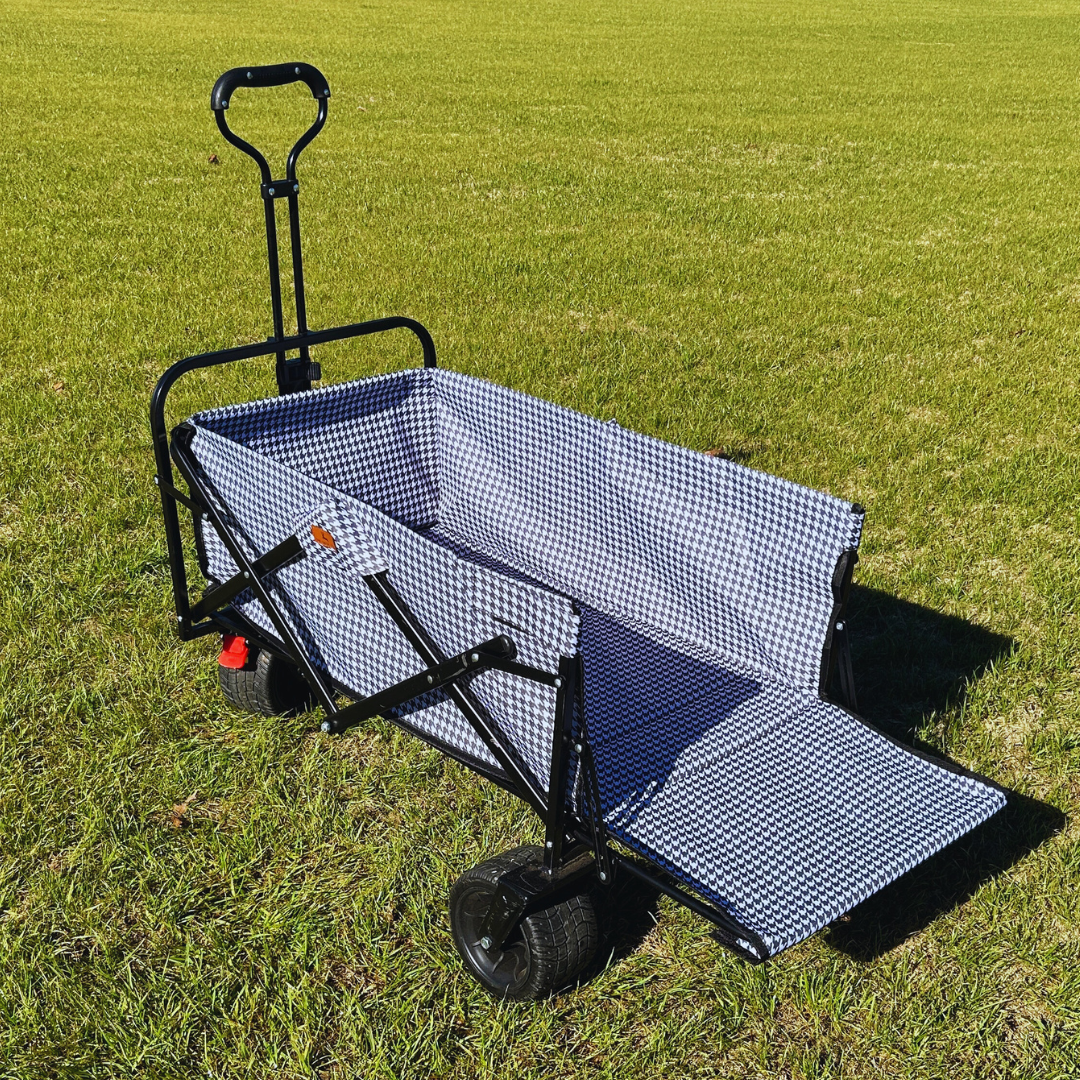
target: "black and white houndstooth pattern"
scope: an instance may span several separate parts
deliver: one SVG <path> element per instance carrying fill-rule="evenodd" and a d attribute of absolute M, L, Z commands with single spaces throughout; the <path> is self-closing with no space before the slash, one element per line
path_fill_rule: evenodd
<path fill-rule="evenodd" d="M 502 633 L 514 638 L 521 661 L 554 673 L 561 655 L 582 654 L 585 716 L 595 753 L 605 820 L 616 835 L 743 920 L 775 951 L 801 940 L 1001 807 L 998 790 L 917 757 L 816 696 L 821 651 L 833 605 L 831 578 L 840 552 L 858 545 L 863 515 L 848 503 L 727 461 L 712 459 L 455 372 L 413 370 L 211 412 L 194 417 L 194 456 L 234 512 L 253 556 L 297 532 L 309 558 L 279 569 L 272 582 L 312 660 L 358 696 L 372 693 L 422 669 L 418 659 L 361 579 L 382 568 L 448 656 Z M 504 673 L 486 671 L 470 684 L 542 788 L 547 786 L 554 718 L 554 690 Z M 413 727 L 492 766 L 495 760 L 441 692 L 403 709 Z M 223 580 L 235 570 L 220 540 L 208 533 L 206 545 L 213 575 Z M 266 615 L 250 593 L 238 598 L 246 615 L 272 634 Z M 333 535 L 334 549 L 314 540 L 313 526 Z"/>
<path fill-rule="evenodd" d="M 596 758 L 605 823 L 622 841 L 664 865 L 674 876 L 722 905 L 760 935 L 772 953 L 797 943 L 993 814 L 1005 804 L 1002 793 L 979 780 L 953 772 L 898 746 L 854 717 L 806 690 L 731 671 L 590 610 L 582 611 L 581 650 L 585 674 L 585 707 Z"/>
<path fill-rule="evenodd" d="M 442 369 L 420 369 L 201 414 L 194 423 L 298 470 L 413 527 L 432 526 L 467 540 L 473 553 L 490 558 L 558 591 L 633 622 L 655 626 L 732 664 L 816 689 L 823 643 L 833 605 L 831 578 L 839 552 L 858 545 L 863 516 L 849 504 L 790 482 L 621 429 L 505 388 Z"/>

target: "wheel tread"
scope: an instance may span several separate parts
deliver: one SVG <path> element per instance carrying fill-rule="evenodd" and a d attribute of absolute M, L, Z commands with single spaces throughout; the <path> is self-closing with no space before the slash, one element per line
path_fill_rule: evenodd
<path fill-rule="evenodd" d="M 529 974 L 525 983 L 514 992 L 505 995 L 520 1000 L 532 1000 L 547 997 L 572 983 L 584 973 L 595 956 L 600 944 L 599 924 L 590 893 L 583 892 L 568 896 L 546 908 L 532 912 L 521 921 L 520 932 L 529 949 Z M 531 862 L 540 862 L 543 850 L 534 846 L 523 846 L 496 856 L 468 870 L 455 882 L 450 895 L 451 920 L 455 944 L 471 973 L 490 992 L 500 994 L 496 988 L 485 983 L 471 962 L 456 920 L 457 905 L 467 893 L 479 885 L 493 893 L 501 874 Z"/>
<path fill-rule="evenodd" d="M 296 666 L 266 651 L 250 648 L 248 664 L 238 669 L 218 665 L 219 683 L 225 699 L 238 708 L 251 713 L 267 716 L 293 715 L 313 707 L 315 697 Z"/>

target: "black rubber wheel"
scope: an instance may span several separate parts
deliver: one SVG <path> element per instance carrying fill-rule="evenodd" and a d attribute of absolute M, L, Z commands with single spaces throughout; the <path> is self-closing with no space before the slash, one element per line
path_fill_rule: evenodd
<path fill-rule="evenodd" d="M 594 960 L 599 944 L 599 926 L 591 897 L 586 891 L 567 896 L 551 906 L 526 915 L 499 952 L 492 954 L 480 946 L 479 929 L 487 912 L 501 874 L 516 867 L 542 861 L 542 850 L 531 845 L 513 850 L 471 868 L 459 877 L 450 891 L 450 915 L 453 940 L 469 971 L 485 989 L 501 999 L 532 1000 L 546 997 L 574 982 Z"/>
<path fill-rule="evenodd" d="M 315 703 L 314 695 L 296 666 L 265 651 L 249 647 L 248 663 L 242 668 L 231 668 L 219 664 L 219 682 L 226 700 L 235 706 L 246 711 L 269 716 L 278 715 L 291 715 L 311 709 Z"/>

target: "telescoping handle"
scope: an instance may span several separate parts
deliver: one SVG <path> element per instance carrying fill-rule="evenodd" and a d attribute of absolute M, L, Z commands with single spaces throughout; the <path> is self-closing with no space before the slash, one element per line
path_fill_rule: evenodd
<path fill-rule="evenodd" d="M 330 90 L 326 78 L 314 66 L 304 63 L 284 63 L 272 65 L 233 68 L 221 75 L 215 84 L 211 96 L 211 109 L 216 112 L 228 108 L 233 92 L 240 87 L 271 87 L 302 81 L 308 86 L 316 100 L 329 98 Z"/>
<path fill-rule="evenodd" d="M 275 340 L 282 341 L 285 337 L 282 303 L 275 203 L 279 199 L 287 199 L 297 321 L 297 336 L 301 339 L 299 360 L 288 361 L 284 347 L 277 352 L 277 377 L 280 393 L 289 393 L 310 389 L 312 381 L 320 379 L 319 366 L 310 360 L 308 343 L 304 339 L 308 333 L 300 236 L 298 199 L 299 185 L 296 175 L 296 165 L 299 155 L 321 130 L 326 120 L 330 91 L 326 78 L 311 64 L 296 62 L 272 65 L 233 68 L 218 77 L 211 94 L 211 108 L 224 139 L 256 161 L 262 177 L 261 194 L 264 201 L 271 296 Z M 311 91 L 318 106 L 316 119 L 294 145 L 287 158 L 285 178 L 274 180 L 265 155 L 229 128 L 226 113 L 233 94 L 241 87 L 272 87 L 303 81 Z"/>

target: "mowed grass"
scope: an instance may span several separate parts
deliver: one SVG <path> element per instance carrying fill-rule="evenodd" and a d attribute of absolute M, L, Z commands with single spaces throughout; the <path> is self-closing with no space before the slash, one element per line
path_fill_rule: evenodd
<path fill-rule="evenodd" d="M 861 3 L 466 2 L 76 3 L 6 0 L 0 34 L 4 62 L 0 288 L 0 1077 L 1067 1077 L 1080 1057 L 1080 712 L 1077 532 L 1080 518 L 1078 15 L 1069 3 Z M 213 79 L 230 66 L 295 59 L 316 63 L 333 86 L 328 127 L 300 162 L 310 316 L 315 327 L 404 312 L 430 327 L 443 363 L 698 449 L 713 449 L 868 507 L 852 624 L 862 705 L 871 720 L 1001 781 L 1017 794 L 999 822 L 896 885 L 846 921 L 757 969 L 724 952 L 695 916 L 631 890 L 620 893 L 603 966 L 585 986 L 538 1005 L 505 1005 L 486 998 L 454 959 L 444 903 L 451 880 L 473 862 L 538 835 L 536 820 L 509 797 L 380 722 L 335 740 L 317 734 L 317 718 L 256 719 L 227 708 L 217 691 L 213 641 L 176 642 L 145 413 L 155 379 L 182 355 L 266 337 L 270 326 L 256 170 L 218 137 L 207 102 Z M 237 95 L 229 117 L 239 130 L 282 154 L 314 110 L 304 88 Z M 176 390 L 173 416 L 271 391 L 268 369 L 253 363 L 190 378 Z M 413 344 L 400 336 L 321 351 L 331 381 L 417 361 Z M 191 798 L 182 828 L 172 828 L 171 807 Z"/>

